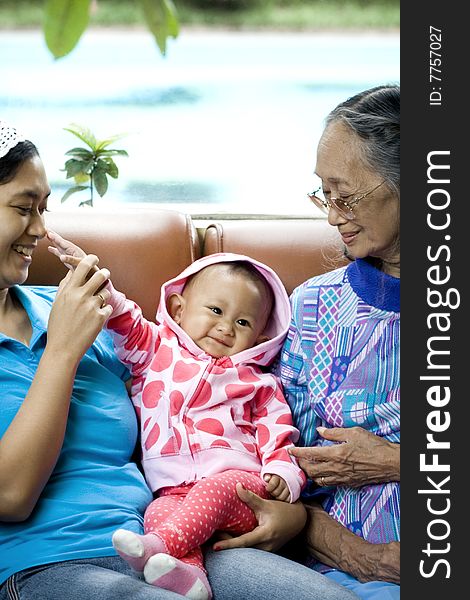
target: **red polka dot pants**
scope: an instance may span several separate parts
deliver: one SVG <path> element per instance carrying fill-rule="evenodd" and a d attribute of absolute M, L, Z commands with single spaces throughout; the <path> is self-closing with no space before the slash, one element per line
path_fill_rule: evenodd
<path fill-rule="evenodd" d="M 144 521 L 145 533 L 154 533 L 163 540 L 169 554 L 203 569 L 203 556 L 199 546 L 210 538 L 216 530 L 221 530 L 234 534 L 241 534 L 252 530 L 257 524 L 254 512 L 240 500 L 236 492 L 236 483 L 240 482 L 245 488 L 264 498 L 268 498 L 264 483 L 258 473 L 235 470 L 229 470 L 219 474 L 205 478 L 193 484 L 163 490 L 162 495 L 153 501 L 146 510 Z"/>

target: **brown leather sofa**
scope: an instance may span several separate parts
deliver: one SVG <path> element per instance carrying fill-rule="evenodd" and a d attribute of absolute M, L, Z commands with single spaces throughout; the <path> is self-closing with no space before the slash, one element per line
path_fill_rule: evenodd
<path fill-rule="evenodd" d="M 271 266 L 279 275 L 289 293 L 299 284 L 310 277 L 332 269 L 341 264 L 337 233 L 324 219 L 264 219 L 193 221 L 189 215 L 177 211 L 150 209 L 118 209 L 106 212 L 95 209 L 50 212 L 47 216 L 47 226 L 80 246 L 87 252 L 99 256 L 101 266 L 109 267 L 114 285 L 141 306 L 147 318 L 154 319 L 162 283 L 175 276 L 193 261 L 203 255 L 225 251 L 248 255 Z M 27 283 L 31 285 L 57 285 L 66 272 L 65 267 L 47 249 L 47 240 L 43 239 L 35 253 Z"/>

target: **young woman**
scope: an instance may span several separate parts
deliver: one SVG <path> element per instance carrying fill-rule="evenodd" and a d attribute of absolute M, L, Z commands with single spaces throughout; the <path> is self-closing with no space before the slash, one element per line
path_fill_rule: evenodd
<path fill-rule="evenodd" d="M 6 123 L 0 121 L 0 530 L 0 599 L 57 600 L 117 600 L 168 600 L 182 596 L 147 584 L 115 553 L 110 537 L 119 526 L 142 534 L 143 513 L 152 495 L 131 456 L 137 439 L 137 421 L 124 384 L 130 375 L 114 355 L 111 341 L 101 329 L 113 310 L 103 304 L 98 290 L 110 275 L 106 269 L 97 270 L 88 280 L 88 274 L 98 262 L 96 256 L 85 256 L 73 274 L 68 274 L 58 288 L 24 286 L 37 243 L 46 233 L 44 218 L 50 189 L 37 148 Z M 256 549 L 218 552 L 208 556 L 209 579 L 216 600 L 251 598 L 280 600 L 293 595 L 299 600 L 340 600 L 355 597 L 304 566 Z M 278 524 L 273 535 L 274 545 L 281 545 L 303 526 L 304 514 L 293 504 L 271 501 Z"/>

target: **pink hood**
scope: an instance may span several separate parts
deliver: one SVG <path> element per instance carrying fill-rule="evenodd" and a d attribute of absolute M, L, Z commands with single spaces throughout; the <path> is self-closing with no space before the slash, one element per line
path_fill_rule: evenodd
<path fill-rule="evenodd" d="M 172 318 L 167 311 L 167 299 L 173 293 L 181 293 L 188 278 L 208 266 L 223 262 L 246 261 L 252 264 L 262 275 L 270 286 L 274 296 L 274 305 L 264 333 L 270 339 L 252 348 L 247 349 L 230 357 L 233 364 L 248 363 L 255 364 L 259 366 L 268 366 L 280 351 L 283 342 L 287 334 L 291 318 L 291 310 L 288 295 L 279 277 L 270 267 L 247 256 L 231 253 L 216 253 L 200 259 L 194 262 L 179 275 L 163 284 L 161 288 L 161 297 L 157 315 L 157 322 L 166 324 L 178 337 L 183 345 L 195 356 L 206 355 Z"/>

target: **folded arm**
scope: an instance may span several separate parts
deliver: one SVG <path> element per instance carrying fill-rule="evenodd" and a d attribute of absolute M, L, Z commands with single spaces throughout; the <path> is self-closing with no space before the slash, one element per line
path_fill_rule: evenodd
<path fill-rule="evenodd" d="M 382 544 L 373 544 L 354 534 L 327 514 L 322 507 L 316 504 L 305 505 L 307 512 L 307 522 L 304 532 L 305 542 L 309 552 L 322 563 L 348 573 L 362 582 L 381 580 L 396 583 L 400 583 L 400 542 L 393 542 Z"/>

